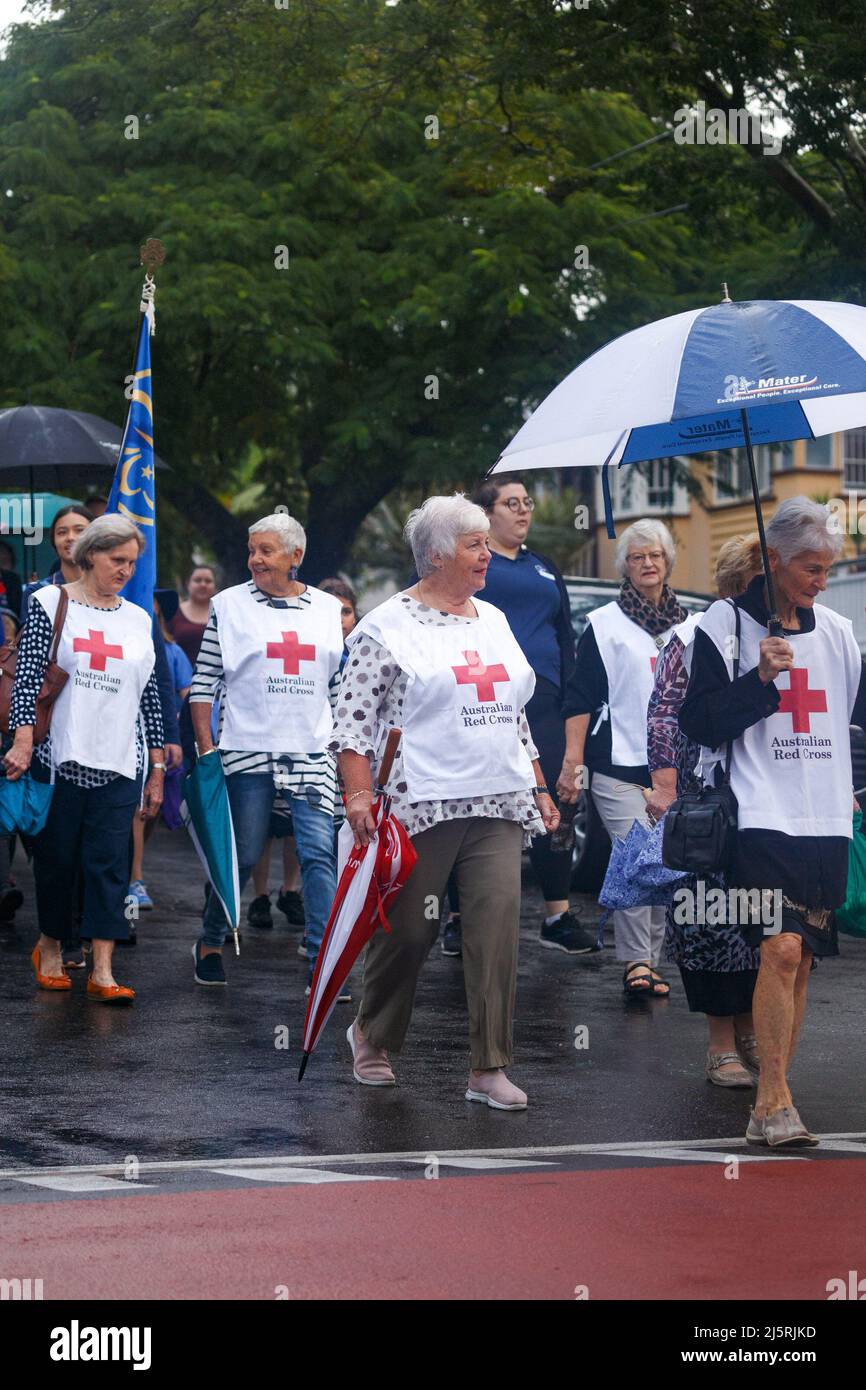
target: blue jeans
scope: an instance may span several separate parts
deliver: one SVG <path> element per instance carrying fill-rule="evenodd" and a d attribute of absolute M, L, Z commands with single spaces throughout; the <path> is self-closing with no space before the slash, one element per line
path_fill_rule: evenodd
<path fill-rule="evenodd" d="M 310 968 L 314 967 L 336 890 L 336 859 L 333 842 L 333 817 L 310 804 L 304 796 L 288 798 L 292 816 L 297 853 L 301 869 L 306 923 L 305 927 Z M 270 835 L 270 821 L 275 792 L 273 776 L 269 773 L 237 773 L 227 776 L 226 782 L 236 841 L 240 890 L 242 893 Z M 227 922 L 218 898 L 211 892 L 203 918 L 202 944 L 221 948 L 227 933 Z"/>

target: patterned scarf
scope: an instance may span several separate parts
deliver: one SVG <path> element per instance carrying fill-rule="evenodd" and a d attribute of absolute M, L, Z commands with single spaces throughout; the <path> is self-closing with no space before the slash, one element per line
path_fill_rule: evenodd
<path fill-rule="evenodd" d="M 652 604 L 642 596 L 629 579 L 624 579 L 617 601 L 625 615 L 650 635 L 656 637 L 687 618 L 687 610 L 680 605 L 674 592 L 666 582 L 663 588 L 658 606 Z"/>

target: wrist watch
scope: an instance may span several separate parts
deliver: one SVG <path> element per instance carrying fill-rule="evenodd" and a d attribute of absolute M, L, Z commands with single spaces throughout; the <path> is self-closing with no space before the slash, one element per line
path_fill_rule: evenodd
<path fill-rule="evenodd" d="M 164 772 L 166 769 L 166 762 L 158 762 L 154 761 L 149 764 L 150 770 L 159 770 Z"/>

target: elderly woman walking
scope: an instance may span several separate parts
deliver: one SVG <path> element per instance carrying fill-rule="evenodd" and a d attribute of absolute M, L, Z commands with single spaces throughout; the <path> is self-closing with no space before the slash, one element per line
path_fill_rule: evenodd
<path fill-rule="evenodd" d="M 781 910 L 769 933 L 760 920 L 739 923 L 747 944 L 760 947 L 760 965 L 753 1006 L 760 1065 L 758 1092 L 746 1134 L 747 1142 L 772 1146 L 817 1144 L 802 1121 L 792 1100 L 787 1074 L 805 1012 L 807 985 L 813 957 L 839 954 L 832 911 L 845 901 L 853 800 L 849 724 L 866 718 L 866 699 L 861 658 L 850 621 L 815 602 L 842 547 L 842 536 L 832 529 L 829 509 L 801 496 L 783 502 L 765 530 L 782 635 L 768 636 L 768 601 L 762 573 L 735 601 L 740 616 L 739 673 L 733 680 L 732 655 L 737 636 L 733 605 L 718 601 L 707 611 L 695 636 L 690 680 L 679 721 L 685 735 L 714 750 L 732 742 L 731 785 L 738 804 L 738 831 L 728 882 L 738 888 L 778 894 Z"/>
<path fill-rule="evenodd" d="M 249 528 L 249 581 L 224 590 L 213 598 L 211 615 L 201 644 L 189 698 L 198 756 L 206 756 L 215 750 L 211 731 L 212 705 L 223 685 L 218 744 L 224 767 L 236 841 L 241 892 L 269 838 L 275 786 L 281 790 L 291 812 L 304 892 L 310 980 L 336 888 L 336 862 L 332 837 L 337 768 L 326 747 L 333 728 L 332 703 L 336 698 L 343 644 L 339 600 L 296 579 L 307 544 L 301 523 L 283 512 L 266 516 Z M 202 935 L 193 948 L 196 984 L 221 987 L 227 983 L 221 955 L 228 923 L 216 894 L 211 893 L 203 918 Z"/>
<path fill-rule="evenodd" d="M 31 957 L 41 989 L 70 990 L 71 980 L 63 967 L 60 942 L 70 936 L 70 920 L 76 906 L 75 883 L 79 873 L 83 884 L 82 936 L 93 939 L 93 968 L 87 983 L 87 996 L 105 1003 L 130 1003 L 135 991 L 117 984 L 111 969 L 114 942 L 127 940 L 131 929 L 124 911 L 129 880 L 129 847 L 133 816 L 141 802 L 145 817 L 154 817 L 161 807 L 165 769 L 162 714 L 154 670 L 155 656 L 149 614 L 120 596 L 145 545 L 142 535 L 130 521 L 113 514 L 96 519 L 80 535 L 70 555 L 81 576 L 71 584 L 38 588 L 32 595 L 13 688 L 10 725 L 15 731 L 13 746 L 5 758 L 8 778 L 15 780 L 31 768 L 35 780 L 56 780 L 46 825 L 34 841 L 35 884 L 40 937 Z M 69 597 L 56 660 L 69 677 L 54 705 L 49 736 L 33 750 L 36 704 L 52 646 L 52 629 L 62 591 Z"/>
<path fill-rule="evenodd" d="M 338 753 L 346 794 L 347 817 L 359 846 L 368 843 L 373 830 L 371 764 L 390 727 L 402 728 L 401 748 L 388 785 L 394 811 L 412 838 L 418 862 L 391 915 L 391 932 L 376 934 L 367 949 L 361 1007 L 348 1033 L 357 1082 L 381 1087 L 396 1084 L 388 1053 L 400 1050 L 409 1026 L 418 975 L 439 929 L 439 911 L 450 873 L 455 872 L 460 897 L 471 1060 L 466 1098 L 502 1110 L 525 1109 L 528 1097 L 503 1072 L 511 1061 L 519 921 L 521 848 L 530 836 L 554 829 L 560 819 L 544 782 L 523 710 L 534 689 L 534 675 L 501 611 L 473 596 L 483 589 L 490 558 L 489 521 L 482 509 L 461 497 L 431 497 L 407 519 L 406 531 L 420 581 L 367 614 L 350 637 L 331 748 Z"/>
<path fill-rule="evenodd" d="M 644 790 L 651 786 L 647 763 L 647 711 L 656 661 L 674 627 L 688 616 L 668 584 L 676 554 L 673 537 L 661 522 L 645 518 L 628 527 L 617 542 L 616 565 L 624 579 L 617 599 L 592 612 L 578 646 L 575 671 L 565 691 L 566 750 L 557 788 L 560 801 L 573 802 L 581 795 L 580 772 L 585 766 L 593 801 L 611 838 L 625 836 L 635 820 L 647 823 Z M 642 907 L 613 912 L 616 956 L 625 963 L 623 987 L 627 997 L 668 996 L 670 988 L 653 967 L 659 962 L 664 938 L 665 913 L 662 907 Z"/>
<path fill-rule="evenodd" d="M 678 886 L 693 895 L 667 907 L 665 953 L 679 968 L 690 1012 L 706 1014 L 709 1034 L 706 1061 L 706 1080 L 719 1087 L 752 1088 L 758 1073 L 759 1060 L 752 1016 L 752 1002 L 759 961 L 758 950 L 747 945 L 735 923 L 706 921 L 707 912 L 688 911 L 687 903 L 697 903 L 697 879 L 693 876 Z M 706 776 L 706 752 L 679 730 L 679 715 L 688 685 L 692 643 L 704 616 L 697 612 L 677 627 L 656 663 L 655 680 L 648 708 L 648 763 L 653 789 L 645 807 L 651 822 L 662 818 L 675 798 L 700 786 L 696 773 L 699 761 Z M 750 537 L 734 537 L 721 546 L 715 568 L 716 590 L 722 598 L 742 593 L 762 565 L 757 534 Z M 704 889 L 724 886 L 720 876 L 709 877 Z"/>

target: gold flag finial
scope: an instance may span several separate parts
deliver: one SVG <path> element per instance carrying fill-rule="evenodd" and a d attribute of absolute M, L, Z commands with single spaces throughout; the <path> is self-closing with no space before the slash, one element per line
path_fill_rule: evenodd
<path fill-rule="evenodd" d="M 165 250 L 161 240 L 154 238 L 149 238 L 140 249 L 140 261 L 149 275 L 153 275 L 155 269 L 165 261 Z"/>

